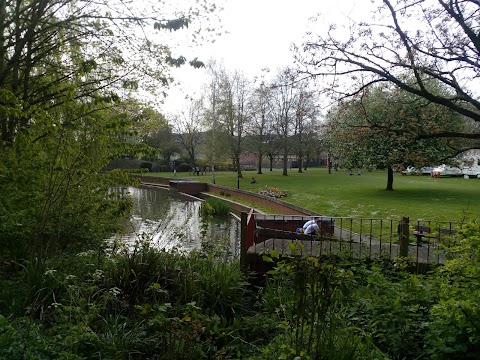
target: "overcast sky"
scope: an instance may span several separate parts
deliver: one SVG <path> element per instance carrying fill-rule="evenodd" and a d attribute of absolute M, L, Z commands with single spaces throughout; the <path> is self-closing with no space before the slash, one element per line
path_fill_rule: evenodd
<path fill-rule="evenodd" d="M 189 58 L 196 56 L 205 61 L 211 58 L 223 63 L 226 68 L 232 70 L 241 70 L 250 78 L 260 74 L 262 68 L 268 67 L 273 72 L 279 68 L 293 64 L 293 56 L 289 50 L 293 42 L 300 43 L 307 29 L 314 26 L 316 31 L 321 31 L 322 26 L 328 22 L 339 22 L 366 12 L 370 4 L 370 0 L 344 0 L 330 1 L 308 0 L 225 0 L 222 5 L 224 9 L 220 14 L 223 30 L 226 34 L 215 38 L 215 43 L 205 43 L 200 46 L 181 50 Z M 171 88 L 162 110 L 166 113 L 179 113 L 178 109 L 185 108 L 185 96 L 199 97 L 201 86 L 205 81 L 205 72 L 201 70 L 196 70 L 184 65 L 181 69 L 175 69 L 173 75 L 180 84 Z M 319 15 L 317 22 L 309 25 L 309 18 Z"/>

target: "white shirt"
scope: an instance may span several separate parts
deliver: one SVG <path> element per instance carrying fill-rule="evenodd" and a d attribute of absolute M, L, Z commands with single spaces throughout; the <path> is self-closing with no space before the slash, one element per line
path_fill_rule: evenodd
<path fill-rule="evenodd" d="M 319 232 L 319 226 L 318 226 L 315 221 L 313 224 L 308 225 L 306 229 L 304 230 L 304 234 L 310 235 L 313 234 L 317 234 L 315 233 Z"/>
<path fill-rule="evenodd" d="M 304 224 L 302 228 L 303 228 L 304 232 L 310 225 L 316 224 L 316 221 L 315 220 L 312 220 L 308 221 Z"/>

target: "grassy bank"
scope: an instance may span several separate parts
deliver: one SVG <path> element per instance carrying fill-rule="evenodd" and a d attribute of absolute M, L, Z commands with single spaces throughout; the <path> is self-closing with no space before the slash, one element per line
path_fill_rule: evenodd
<path fill-rule="evenodd" d="M 394 191 L 385 191 L 386 185 L 386 171 L 365 172 L 362 176 L 355 175 L 351 176 L 344 170 L 328 174 L 327 169 L 309 169 L 302 173 L 298 173 L 298 169 L 292 169 L 287 176 L 282 176 L 282 169 L 275 169 L 271 172 L 266 170 L 260 175 L 252 171 L 245 171 L 240 181 L 240 189 L 256 192 L 268 186 L 276 187 L 289 193 L 283 200 L 328 216 L 391 218 L 398 218 L 402 216 L 408 216 L 412 219 L 439 220 L 449 220 L 454 221 L 463 217 L 464 212 L 468 212 L 477 217 L 480 215 L 480 204 L 479 200 L 480 186 L 480 179 L 448 178 L 432 178 L 428 176 L 403 176 L 399 173 L 394 174 Z M 216 172 L 216 184 L 237 188 L 237 177 L 235 172 Z M 192 176 L 187 173 L 177 173 L 177 178 L 184 178 L 208 182 L 212 181 L 211 174 L 198 176 Z M 172 173 L 153 173 L 148 175 L 172 177 Z M 257 180 L 255 184 L 250 183 L 252 176 Z"/>

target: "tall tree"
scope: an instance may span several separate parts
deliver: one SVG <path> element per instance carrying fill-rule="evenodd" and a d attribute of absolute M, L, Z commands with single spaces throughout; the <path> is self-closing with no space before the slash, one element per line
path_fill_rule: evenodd
<path fill-rule="evenodd" d="M 320 123 L 316 116 L 310 120 L 307 125 L 304 137 L 304 141 L 303 154 L 305 157 L 305 161 L 303 165 L 305 170 L 307 170 L 307 166 L 311 163 L 313 158 L 319 159 L 321 154 L 322 149 L 324 149 L 324 144 L 322 141 L 320 132 L 321 128 Z"/>
<path fill-rule="evenodd" d="M 124 140 L 132 138 L 137 119 L 132 114 L 132 104 L 123 103 L 112 109 L 96 111 L 76 119 L 75 127 L 57 126 L 32 126 L 28 132 L 21 132 L 16 135 L 14 146 L 5 146 L 0 153 L 0 190 L 3 195 L 0 199 L 0 248 L 3 255 L 18 257 L 35 255 L 40 258 L 51 251 L 64 250 L 76 250 L 98 244 L 119 226 L 119 217 L 128 214 L 128 201 L 119 193 L 113 190 L 119 184 L 129 183 L 124 176 L 116 172 L 104 173 L 100 171 L 113 159 L 133 153 L 138 145 Z M 68 107 L 62 106 L 50 111 L 50 116 L 61 118 L 78 117 L 77 108 L 82 112 L 82 105 L 74 101 Z"/>
<path fill-rule="evenodd" d="M 275 160 L 279 157 L 282 152 L 282 144 L 281 140 L 278 135 L 275 125 L 273 121 L 268 123 L 267 132 L 265 143 L 266 147 L 266 155 L 269 160 L 269 171 L 273 171 L 273 164 Z"/>
<path fill-rule="evenodd" d="M 249 82 L 243 73 L 236 71 L 233 74 L 223 71 L 221 76 L 220 101 L 219 124 L 225 135 L 225 139 L 229 142 L 229 148 L 233 165 L 240 179 L 242 175 L 240 164 L 240 157 L 244 149 L 245 128 L 250 117 L 248 113 L 247 103 L 250 91 Z"/>
<path fill-rule="evenodd" d="M 215 169 L 216 161 L 222 158 L 221 146 L 220 135 L 218 127 L 219 122 L 220 100 L 220 84 L 221 74 L 223 70 L 221 66 L 211 59 L 207 64 L 208 76 L 208 80 L 205 85 L 204 100 L 204 113 L 205 127 L 207 130 L 207 140 L 206 152 L 207 158 L 210 160 L 211 166 L 212 181 L 215 185 Z"/>
<path fill-rule="evenodd" d="M 138 134 L 144 143 L 153 148 L 158 153 L 159 153 L 165 165 L 170 165 L 172 156 L 180 152 L 180 150 L 177 142 L 173 135 L 173 126 L 168 121 L 163 114 L 149 107 L 142 109 L 138 115 L 140 119 L 139 118 L 140 125 L 138 129 Z"/>
<path fill-rule="evenodd" d="M 296 92 L 293 85 L 294 79 L 291 69 L 286 68 L 280 71 L 274 81 L 272 88 L 272 105 L 275 129 L 280 143 L 283 157 L 283 175 L 288 176 L 288 157 L 293 149 L 291 138 L 293 133 L 294 125 L 294 108 Z"/>
<path fill-rule="evenodd" d="M 267 141 L 269 128 L 268 123 L 272 121 L 271 116 L 272 114 L 270 94 L 271 90 L 267 87 L 263 81 L 262 81 L 259 86 L 255 88 L 251 97 L 251 101 L 249 103 L 250 108 L 251 120 L 248 130 L 248 134 L 251 140 L 250 143 L 252 149 L 254 149 L 257 159 L 257 173 L 262 175 L 262 165 L 263 159 L 267 151 Z"/>
<path fill-rule="evenodd" d="M 175 58 L 168 46 L 155 38 L 151 33 L 180 29 L 188 26 L 203 3 L 183 12 L 179 7 L 177 17 L 171 11 L 172 17 L 155 14 L 168 14 L 150 1 L 134 7 L 122 1 L 104 3 L 100 2 L 72 0 L 19 0 L 13 1 L 1 0 L 0 5 L 0 88 L 0 139 L 5 143 L 12 143 L 17 133 L 25 130 L 37 121 L 39 114 L 66 103 L 73 98 L 84 103 L 85 112 L 92 111 L 93 105 L 104 99 L 116 100 L 140 88 L 161 93 L 170 79 L 168 66 L 179 66 L 187 61 L 183 56 Z M 56 126 L 70 125 L 74 119 L 55 119 Z M 191 64 L 199 67 L 198 61 Z"/>
<path fill-rule="evenodd" d="M 309 149 L 307 151 L 307 146 L 311 147 L 311 144 L 307 143 L 313 139 L 307 139 L 307 135 L 313 124 L 317 115 L 317 106 L 314 92 L 307 89 L 306 84 L 298 83 L 296 85 L 298 88 L 297 95 L 295 99 L 294 110 L 295 121 L 293 135 L 294 147 L 296 150 L 298 162 L 298 172 L 302 173 L 303 163 L 304 159 Z"/>
<path fill-rule="evenodd" d="M 179 144 L 183 150 L 185 150 L 188 156 L 192 168 L 194 169 L 198 166 L 197 162 L 199 150 L 202 143 L 202 134 L 201 130 L 202 116 L 202 109 L 203 109 L 201 100 L 191 100 L 191 101 L 187 109 L 183 111 L 179 118 L 176 121 L 176 131 Z"/>
<path fill-rule="evenodd" d="M 383 0 L 377 10 L 368 20 L 358 23 L 351 21 L 345 26 L 332 24 L 327 32 L 322 35 L 314 35 L 297 49 L 297 58 L 303 74 L 320 78 L 327 84 L 325 89 L 340 99 L 360 93 L 368 86 L 380 82 L 388 82 L 403 90 L 471 119 L 478 124 L 480 120 L 480 105 L 478 90 L 475 86 L 480 76 L 480 43 L 478 35 L 480 3 L 476 0 Z M 471 127 L 462 131 L 440 130 L 435 128 L 417 135 L 422 138 L 442 137 L 451 138 L 460 137 L 468 139 L 480 139 L 479 127 Z M 448 92 L 436 93 L 427 85 L 433 79 L 447 88 Z"/>

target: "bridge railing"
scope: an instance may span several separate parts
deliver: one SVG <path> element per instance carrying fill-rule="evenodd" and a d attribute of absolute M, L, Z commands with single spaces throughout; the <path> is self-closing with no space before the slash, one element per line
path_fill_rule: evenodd
<path fill-rule="evenodd" d="M 296 255 L 319 256 L 330 253 L 345 253 L 356 258 L 367 258 L 386 257 L 390 258 L 405 257 L 419 269 L 423 264 L 441 264 L 445 262 L 445 257 L 442 244 L 453 239 L 455 232 L 454 223 L 448 222 L 424 221 L 420 220 L 412 221 L 405 217 L 401 219 L 392 219 L 337 217 L 289 215 L 274 215 L 258 214 L 251 211 L 246 217 L 247 221 L 241 225 L 246 227 L 243 256 L 267 254 L 273 251 L 281 255 Z M 315 236 L 305 235 L 298 231 L 306 221 L 320 218 L 320 230 Z M 243 259 L 241 264 L 246 264 L 249 260 Z"/>

